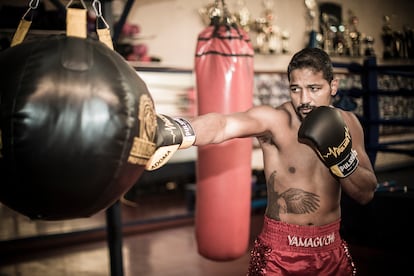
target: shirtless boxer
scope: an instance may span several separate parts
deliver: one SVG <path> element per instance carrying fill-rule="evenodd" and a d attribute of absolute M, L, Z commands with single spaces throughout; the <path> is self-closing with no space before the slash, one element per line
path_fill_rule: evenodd
<path fill-rule="evenodd" d="M 191 129 L 195 132 L 185 138 L 196 139 L 189 143 L 198 146 L 220 143 L 233 138 L 256 137 L 263 152 L 264 171 L 267 184 L 267 204 L 262 231 L 255 241 L 251 254 L 248 275 L 355 275 L 356 270 L 346 243 L 339 234 L 341 216 L 340 201 L 342 191 L 361 204 L 367 204 L 373 197 L 377 182 L 371 163 L 365 151 L 363 131 L 358 119 L 353 113 L 338 109 L 331 106 L 333 96 L 337 93 L 338 80 L 334 78 L 331 60 L 325 52 L 316 48 L 305 48 L 292 57 L 287 69 L 290 91 L 290 100 L 275 108 L 266 105 L 256 106 L 244 112 L 229 114 L 211 113 L 199 116 L 187 121 L 180 119 L 178 126 Z"/>

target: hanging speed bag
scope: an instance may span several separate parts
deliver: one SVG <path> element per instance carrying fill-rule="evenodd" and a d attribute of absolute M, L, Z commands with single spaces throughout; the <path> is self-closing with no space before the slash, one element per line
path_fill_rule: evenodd
<path fill-rule="evenodd" d="M 41 40 L 23 43 L 0 52 L 0 74 L 2 78 L 0 85 L 0 201 L 12 209 L 33 219 L 56 220 L 88 217 L 110 206 L 133 186 L 143 171 L 147 161 L 154 151 L 154 139 L 156 128 L 154 104 L 145 84 L 138 76 L 135 70 L 118 54 L 104 44 L 96 40 L 62 36 L 56 36 Z"/>
<path fill-rule="evenodd" d="M 201 255 L 209 259 L 220 261 L 226 261 L 241 257 L 247 251 L 249 240 L 251 193 L 251 166 L 252 144 L 251 139 L 236 139 L 216 145 L 210 145 L 198 147 L 198 157 L 196 165 L 197 180 L 196 199 L 195 227 L 198 250 Z M 253 62 L 254 52 L 247 34 L 242 30 L 234 26 L 215 26 L 211 25 L 199 34 L 196 48 L 195 65 L 197 91 L 198 111 L 200 115 L 211 112 L 228 113 L 244 111 L 252 106 L 254 73 Z"/>

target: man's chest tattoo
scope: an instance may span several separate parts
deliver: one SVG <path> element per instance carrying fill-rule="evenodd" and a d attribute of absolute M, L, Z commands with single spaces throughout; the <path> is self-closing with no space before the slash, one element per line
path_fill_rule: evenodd
<path fill-rule="evenodd" d="M 301 189 L 295 188 L 290 188 L 281 193 L 277 192 L 274 187 L 275 180 L 276 174 L 275 170 L 270 176 L 268 182 L 268 209 L 270 214 L 277 219 L 280 219 L 280 214 L 308 214 L 316 211 L 319 207 L 320 199 L 318 195 Z M 293 167 L 290 168 L 294 171 Z"/>

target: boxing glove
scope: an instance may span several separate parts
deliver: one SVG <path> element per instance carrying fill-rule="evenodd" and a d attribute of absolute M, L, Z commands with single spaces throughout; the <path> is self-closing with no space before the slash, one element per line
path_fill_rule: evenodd
<path fill-rule="evenodd" d="M 327 106 L 322 106 L 315 109 L 304 118 L 299 129 L 298 134 L 299 141 L 307 144 L 314 148 L 321 159 L 334 175 L 341 178 L 347 177 L 355 171 L 359 163 L 356 151 L 352 149 L 352 139 L 349 130 L 342 117 L 339 110 L 335 108 Z"/>
<path fill-rule="evenodd" d="M 188 121 L 182 118 L 172 118 L 168 116 L 160 114 L 157 114 L 156 148 L 154 153 L 148 161 L 146 165 L 145 169 L 149 171 L 155 170 L 161 167 L 169 161 L 169 160 L 178 149 L 184 149 L 189 147 L 193 145 L 196 137 L 194 131 L 192 127 Z"/>

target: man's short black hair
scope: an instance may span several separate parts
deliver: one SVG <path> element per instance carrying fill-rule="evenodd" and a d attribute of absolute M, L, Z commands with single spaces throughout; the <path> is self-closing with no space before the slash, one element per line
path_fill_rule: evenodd
<path fill-rule="evenodd" d="M 305 48 L 294 54 L 288 66 L 288 71 L 287 69 L 288 77 L 289 82 L 290 80 L 290 75 L 293 70 L 298 69 L 307 68 L 311 69 L 315 72 L 323 71 L 323 77 L 330 83 L 333 79 L 334 75 L 333 74 L 333 69 L 331 60 L 329 56 L 326 52 L 321 49 L 317 48 Z"/>

